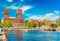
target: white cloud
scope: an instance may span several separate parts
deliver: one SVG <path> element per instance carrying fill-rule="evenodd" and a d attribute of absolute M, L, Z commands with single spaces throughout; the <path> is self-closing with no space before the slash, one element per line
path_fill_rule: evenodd
<path fill-rule="evenodd" d="M 44 19 L 45 19 L 49 20 L 52 15 L 54 14 L 52 13 L 46 13 L 48 14 L 44 15 Z"/>
<path fill-rule="evenodd" d="M 59 17 L 60 16 L 56 16 L 57 20 Z"/>
<path fill-rule="evenodd" d="M 14 6 L 15 5 L 7 7 L 5 8 L 14 9 L 22 9 L 23 13 L 28 10 L 32 8 L 32 6 L 22 6 L 24 7 Z"/>
<path fill-rule="evenodd" d="M 17 18 L 15 17 L 8 17 L 11 18 Z"/>
<path fill-rule="evenodd" d="M 26 16 L 30 16 L 30 14 L 25 14 Z"/>
<path fill-rule="evenodd" d="M 46 13 L 48 14 L 44 15 L 42 19 L 53 20 L 55 20 L 59 18 L 60 17 L 54 14 L 56 13 Z"/>
<path fill-rule="evenodd" d="M 55 16 L 54 13 L 48 13 L 44 15 L 36 15 L 28 16 L 30 17 L 26 20 L 42 20 L 46 19 L 49 20 L 55 20 L 59 18 L 59 16 Z"/>
<path fill-rule="evenodd" d="M 58 16 L 53 16 L 53 18 L 52 16 L 50 20 L 56 20 L 60 17 Z"/>
<path fill-rule="evenodd" d="M 31 16 L 30 19 L 38 20 L 42 17 L 39 16 Z"/>
<path fill-rule="evenodd" d="M 25 0 L 20 0 L 22 2 Z"/>
<path fill-rule="evenodd" d="M 7 7 L 5 8 L 14 9 L 18 9 L 20 7 L 13 6 L 9 6 L 11 7 Z"/>
<path fill-rule="evenodd" d="M 48 17 L 53 15 L 53 13 L 46 13 L 48 14 L 44 15 Z"/>
<path fill-rule="evenodd" d="M 22 6 L 24 7 L 14 6 L 15 5 L 7 7 L 5 8 L 16 9 L 23 9 L 21 10 L 26 11 L 32 8 L 32 6 Z"/>
<path fill-rule="evenodd" d="M 21 8 L 23 12 L 23 13 L 28 10 L 32 8 L 32 6 L 25 6 L 21 7 Z"/>
<path fill-rule="evenodd" d="M 7 0 L 8 2 L 12 2 L 14 0 Z"/>
<path fill-rule="evenodd" d="M 54 12 L 55 14 L 59 14 L 60 12 L 60 11 L 56 10 Z"/>
<path fill-rule="evenodd" d="M 40 16 L 35 15 L 31 16 L 28 18 L 26 19 L 29 20 L 39 20 L 43 17 Z"/>

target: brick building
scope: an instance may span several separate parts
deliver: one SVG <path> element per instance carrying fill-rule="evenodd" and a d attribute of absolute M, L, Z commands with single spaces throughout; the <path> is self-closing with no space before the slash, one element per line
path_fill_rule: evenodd
<path fill-rule="evenodd" d="M 39 23 L 42 22 L 46 25 L 44 26 L 47 26 L 51 24 L 56 24 L 56 22 L 55 21 L 45 20 L 32 20 L 33 24 L 36 24 L 34 25 L 39 26 Z"/>
<path fill-rule="evenodd" d="M 4 9 L 4 21 L 8 20 L 12 22 L 12 26 L 15 27 L 19 27 L 17 26 L 21 27 L 19 26 L 24 26 L 24 19 L 22 17 L 22 10 L 21 9 L 17 9 L 17 18 L 9 18 L 8 16 L 9 10 L 8 9 Z M 32 20 L 32 21 L 36 26 L 40 26 L 39 25 L 40 22 L 44 22 L 46 26 L 47 26 L 52 23 L 56 23 L 54 21 L 46 20 Z"/>
<path fill-rule="evenodd" d="M 20 9 L 17 10 L 17 18 L 9 18 L 8 16 L 9 10 L 8 9 L 4 9 L 4 21 L 8 20 L 12 22 L 12 26 L 16 26 L 14 27 L 19 26 L 23 26 L 24 24 L 24 19 L 22 17 L 22 10 Z"/>
<path fill-rule="evenodd" d="M 32 20 L 33 24 L 36 24 L 34 25 L 39 26 L 39 22 L 41 21 L 37 20 Z"/>

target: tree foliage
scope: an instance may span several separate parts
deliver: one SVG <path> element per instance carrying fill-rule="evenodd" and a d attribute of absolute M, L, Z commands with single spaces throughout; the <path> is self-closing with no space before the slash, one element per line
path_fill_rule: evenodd
<path fill-rule="evenodd" d="M 57 24 L 50 24 L 50 27 L 55 28 L 57 27 Z"/>
<path fill-rule="evenodd" d="M 34 25 L 32 21 L 29 21 L 25 23 L 25 26 L 28 27 L 34 27 Z"/>
<path fill-rule="evenodd" d="M 12 25 L 12 23 L 8 20 L 6 20 L 6 21 L 0 24 L 2 28 L 3 27 L 11 27 Z"/>
<path fill-rule="evenodd" d="M 2 28 L 5 27 L 5 23 L 4 22 L 0 24 L 0 25 Z"/>
<path fill-rule="evenodd" d="M 39 27 L 41 27 L 46 24 L 44 22 L 40 22 L 39 25 Z"/>
<path fill-rule="evenodd" d="M 59 25 L 60 27 L 60 18 L 56 21 L 58 27 Z"/>
<path fill-rule="evenodd" d="M 7 20 L 3 23 L 5 23 L 5 27 L 11 27 L 12 25 L 12 23 L 8 20 Z"/>

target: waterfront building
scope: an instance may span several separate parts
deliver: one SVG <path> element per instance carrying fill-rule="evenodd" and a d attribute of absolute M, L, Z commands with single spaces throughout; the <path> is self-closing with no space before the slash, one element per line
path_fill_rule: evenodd
<path fill-rule="evenodd" d="M 22 10 L 21 9 L 17 9 L 17 15 L 16 13 L 17 17 L 18 18 L 10 18 L 8 17 L 9 11 L 9 10 L 5 8 L 4 11 L 4 21 L 8 20 L 12 22 L 12 25 L 13 27 L 22 26 L 24 25 L 24 19 L 22 17 Z"/>
<path fill-rule="evenodd" d="M 22 10 L 21 9 L 17 9 L 16 13 L 17 12 L 16 16 L 17 14 L 17 18 L 9 18 L 8 13 L 9 15 L 9 11 L 6 7 L 4 10 L 4 21 L 8 20 L 12 22 L 12 27 L 20 27 L 24 26 L 25 21 L 24 20 L 22 17 Z M 57 22 L 53 21 L 47 20 L 43 19 L 45 20 L 30 20 L 34 23 L 32 24 L 35 24 L 36 27 L 39 27 L 40 23 L 39 25 L 40 22 L 44 22 L 45 26 L 48 26 L 50 24 L 55 24 Z M 1 24 L 1 20 L 0 22 Z"/>

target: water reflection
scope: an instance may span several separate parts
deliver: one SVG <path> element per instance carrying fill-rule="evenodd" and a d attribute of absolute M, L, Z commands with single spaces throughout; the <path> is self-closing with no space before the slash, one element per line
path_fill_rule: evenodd
<path fill-rule="evenodd" d="M 17 41 L 23 41 L 23 35 L 21 30 L 16 30 L 15 32 L 17 36 L 17 38 L 16 36 Z"/>
<path fill-rule="evenodd" d="M 60 32 L 46 32 L 38 30 L 31 31 L 25 32 L 18 30 L 14 31 L 11 32 L 13 33 L 8 34 L 8 41 L 60 41 Z"/>
<path fill-rule="evenodd" d="M 19 30 L 14 30 L 16 31 L 8 31 L 7 33 L 8 41 L 23 41 L 23 32 Z"/>

